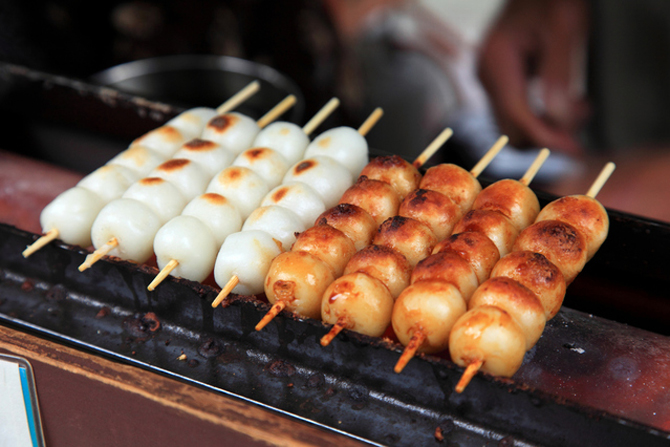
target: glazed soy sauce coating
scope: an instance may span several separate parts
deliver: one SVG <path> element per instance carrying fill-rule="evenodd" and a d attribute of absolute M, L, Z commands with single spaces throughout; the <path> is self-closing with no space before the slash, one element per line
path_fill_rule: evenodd
<path fill-rule="evenodd" d="M 379 180 L 370 179 L 365 176 L 360 176 L 354 184 L 344 192 L 339 201 L 340 204 L 346 203 L 355 205 L 363 209 L 367 212 L 375 219 L 376 225 L 380 225 L 387 219 L 397 214 L 400 201 L 398 195 L 390 184 Z"/>
<path fill-rule="evenodd" d="M 398 215 L 415 219 L 421 221 L 429 227 L 440 241 L 444 239 L 451 234 L 454 227 L 462 215 L 460 207 L 453 202 L 450 198 L 439 192 L 423 189 L 416 189 L 409 194 L 402 202 L 398 210 Z"/>
<path fill-rule="evenodd" d="M 437 253 L 445 251 L 453 251 L 468 261 L 473 268 L 480 284 L 489 277 L 494 267 L 500 258 L 498 249 L 494 243 L 485 235 L 479 232 L 467 232 L 455 234 L 437 244 L 434 248 L 433 253 Z"/>
<path fill-rule="evenodd" d="M 293 251 L 304 251 L 312 254 L 320 259 L 330 266 L 335 277 L 341 276 L 347 264 L 356 251 L 355 247 L 351 239 L 342 232 L 328 225 L 319 225 L 310 228 L 304 231 L 297 236 L 296 240 L 291 249 Z"/>
<path fill-rule="evenodd" d="M 350 273 L 359 272 L 365 273 L 381 281 L 389 290 L 394 300 L 410 283 L 412 268 L 408 260 L 402 255 L 396 251 L 386 246 L 374 245 L 369 245 L 356 253 L 349 261 L 344 270 L 345 275 Z"/>
<path fill-rule="evenodd" d="M 419 185 L 420 188 L 439 192 L 450 198 L 460 207 L 462 212 L 464 213 L 471 209 L 475 199 L 481 190 L 481 186 L 478 180 L 469 172 L 458 166 L 451 164 L 441 164 L 432 167 L 427 170 Z"/>
<path fill-rule="evenodd" d="M 480 210 L 471 210 L 458 222 L 454 229 L 455 234 L 462 233 L 470 231 L 475 232 L 479 232 L 485 235 L 495 244 L 498 249 L 500 256 L 504 256 L 511 251 L 518 234 L 518 231 L 509 219 L 500 213 L 494 211 Z"/>
<path fill-rule="evenodd" d="M 285 301 L 287 309 L 301 316 L 318 319 L 321 313 L 321 299 L 326 288 L 333 282 L 334 278 L 331 268 L 317 257 L 309 253 L 300 251 L 290 251 L 279 254 L 272 262 L 265 278 L 264 291 L 271 305 L 280 300 Z"/>
<path fill-rule="evenodd" d="M 454 285 L 444 281 L 434 281 L 430 280 L 416 282 L 403 291 L 396 301 L 393 309 L 392 324 L 395 333 L 403 345 L 407 345 L 415 331 L 420 330 L 427 337 L 418 349 L 422 352 L 433 353 L 447 349 L 450 329 L 459 317 L 465 313 L 466 305 L 459 291 Z"/>
<path fill-rule="evenodd" d="M 482 371 L 498 376 L 511 377 L 521 365 L 526 351 L 527 342 L 523 331 L 509 313 L 497 306 L 483 305 L 471 309 L 460 317 L 453 327 L 449 337 L 449 350 L 452 361 L 462 367 L 466 367 L 477 360 L 486 359 L 481 367 Z"/>
<path fill-rule="evenodd" d="M 490 185 L 481 191 L 476 198 L 473 205 L 473 209 L 496 211 L 507 217 L 519 232 L 534 222 L 540 211 L 540 207 L 539 202 L 534 192 L 527 186 L 517 180 L 509 179 L 505 179 L 496 182 Z"/>
<path fill-rule="evenodd" d="M 377 157 L 370 161 L 360 173 L 370 179 L 379 180 L 390 184 L 394 189 L 402 201 L 410 192 L 418 188 L 421 179 L 421 175 L 415 167 L 397 155 L 390 155 Z"/>
<path fill-rule="evenodd" d="M 550 203 L 544 207 L 537 217 L 537 221 L 546 220 L 557 220 L 567 223 L 571 225 L 581 232 L 585 239 L 587 246 L 587 260 L 591 259 L 605 240 L 607 236 L 609 227 L 609 220 L 608 215 L 604 207 L 595 199 L 585 195 L 574 195 L 560 198 Z"/>
<path fill-rule="evenodd" d="M 433 233 L 428 226 L 417 220 L 401 216 L 395 216 L 385 221 L 379 228 L 373 240 L 373 244 L 378 245 L 385 245 L 397 251 L 404 256 L 413 267 L 421 260 L 429 256 L 437 242 L 437 238 Z"/>
<path fill-rule="evenodd" d="M 360 250 L 371 243 L 377 230 L 377 224 L 370 214 L 361 208 L 355 205 L 345 203 L 337 205 L 323 212 L 315 221 L 315 225 L 322 225 L 327 224 L 341 231 L 353 241 L 357 250 Z"/>
<path fill-rule="evenodd" d="M 473 268 L 468 261 L 452 251 L 447 251 L 433 254 L 417 263 L 411 275 L 411 284 L 421 281 L 432 280 L 437 280 L 447 282 L 453 284 L 460 292 L 463 300 L 468 301 L 479 284 L 478 280 Z"/>
<path fill-rule="evenodd" d="M 360 333 L 372 336 L 381 336 L 389 325 L 394 301 L 389 291 L 382 282 L 362 272 L 357 272 L 342 276 L 331 283 L 323 294 L 321 302 L 321 317 L 324 322 L 334 324 L 343 316 L 347 319 L 346 327 Z"/>
<path fill-rule="evenodd" d="M 529 251 L 542 254 L 551 262 L 559 268 L 565 279 L 566 284 L 570 284 L 584 267 L 587 259 L 587 249 L 585 239 L 576 228 L 566 223 L 555 220 L 546 220 L 537 222 L 521 232 L 514 245 L 513 251 Z"/>
<path fill-rule="evenodd" d="M 506 277 L 515 280 L 534 292 L 539 299 L 545 311 L 546 320 L 553 318 L 561 307 L 566 290 L 566 283 L 561 271 L 542 254 L 525 251 L 515 251 L 502 258 L 495 266 L 491 273 L 491 277 Z"/>
<path fill-rule="evenodd" d="M 526 350 L 530 349 L 540 337 L 545 326 L 546 320 L 544 309 L 538 298 L 532 291 L 513 279 L 502 277 L 496 277 L 486 281 L 476 290 L 468 304 L 469 310 L 484 305 L 495 306 L 509 313 L 522 330 L 526 341 Z"/>

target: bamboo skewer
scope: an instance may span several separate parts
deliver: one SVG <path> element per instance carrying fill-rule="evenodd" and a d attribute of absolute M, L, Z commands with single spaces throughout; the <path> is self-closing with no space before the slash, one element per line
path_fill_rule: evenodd
<path fill-rule="evenodd" d="M 453 134 L 453 130 L 450 128 L 446 128 L 424 149 L 414 161 L 412 164 L 417 169 L 424 165 L 428 161 L 446 142 Z"/>
<path fill-rule="evenodd" d="M 167 278 L 167 277 L 179 264 L 178 260 L 171 259 L 159 273 L 152 281 L 147 288 L 149 291 L 153 291 L 161 282 Z"/>
<path fill-rule="evenodd" d="M 92 253 L 88 255 L 85 260 L 78 268 L 79 271 L 82 272 L 89 268 L 116 247 L 118 246 L 118 240 L 114 237 L 105 244 L 100 247 Z"/>
<path fill-rule="evenodd" d="M 376 108 L 372 113 L 361 125 L 358 130 L 359 134 L 365 137 L 369 132 L 376 124 L 380 120 L 383 115 L 383 110 L 380 108 Z"/>
<path fill-rule="evenodd" d="M 257 92 L 259 91 L 260 87 L 260 83 L 257 81 L 253 81 L 226 101 L 219 106 L 216 110 L 218 114 L 224 114 L 234 109 L 238 106 L 244 102 Z"/>
<path fill-rule="evenodd" d="M 212 303 L 212 307 L 215 308 L 222 303 L 225 299 L 237 285 L 239 283 L 239 279 L 235 274 L 231 278 L 222 289 L 215 299 Z"/>
<path fill-rule="evenodd" d="M 289 109 L 295 104 L 297 100 L 295 96 L 291 94 L 286 97 L 286 98 L 276 105 L 256 122 L 259 127 L 263 128 L 275 120 Z"/>
<path fill-rule="evenodd" d="M 542 166 L 550 154 L 549 148 L 543 148 L 523 176 L 519 181 L 521 183 L 526 186 L 530 184 L 539 170 Z"/>
<path fill-rule="evenodd" d="M 504 135 L 499 138 L 487 152 L 471 170 L 470 173 L 476 178 L 483 172 L 490 163 L 508 142 L 509 140 L 507 136 Z"/>
<path fill-rule="evenodd" d="M 612 162 L 608 162 L 603 168 L 598 176 L 589 189 L 586 195 L 591 198 L 595 198 L 598 194 L 607 181 L 617 166 Z"/>
<path fill-rule="evenodd" d="M 256 332 L 262 329 L 280 313 L 286 306 L 286 300 L 278 300 L 265 315 L 255 327 Z"/>
<path fill-rule="evenodd" d="M 398 373 L 402 372 L 402 371 L 407 364 L 414 356 L 416 352 L 426 339 L 426 334 L 421 330 L 415 330 L 408 344 L 403 351 L 401 356 L 396 364 L 394 368 L 394 372 Z"/>
<path fill-rule="evenodd" d="M 315 129 L 327 119 L 338 106 L 339 106 L 340 102 L 338 98 L 332 98 L 329 102 L 324 105 L 302 128 L 303 132 L 307 135 L 311 135 Z"/>
<path fill-rule="evenodd" d="M 328 333 L 321 338 L 320 343 L 324 347 L 329 345 L 336 336 L 344 329 L 345 329 L 348 323 L 348 320 L 346 316 L 341 316 L 336 322 Z"/>
<path fill-rule="evenodd" d="M 25 259 L 54 240 L 58 238 L 59 234 L 58 230 L 54 228 L 50 230 L 25 249 L 22 253 Z"/>

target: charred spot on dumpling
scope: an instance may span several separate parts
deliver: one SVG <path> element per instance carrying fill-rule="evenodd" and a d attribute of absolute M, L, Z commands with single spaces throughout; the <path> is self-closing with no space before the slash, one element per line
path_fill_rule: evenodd
<path fill-rule="evenodd" d="M 175 159 L 169 160 L 163 163 L 156 168 L 158 171 L 171 172 L 177 171 L 183 169 L 187 165 L 191 163 L 191 161 L 187 159 L 179 159 Z"/>
<path fill-rule="evenodd" d="M 234 115 L 225 114 L 219 115 L 211 119 L 208 124 L 208 127 L 212 128 L 219 132 L 225 131 L 228 128 L 233 126 L 238 119 Z"/>
<path fill-rule="evenodd" d="M 184 146 L 186 148 L 193 151 L 201 151 L 210 150 L 215 148 L 219 145 L 211 141 L 198 138 L 194 138 L 186 143 Z"/>
<path fill-rule="evenodd" d="M 293 170 L 295 174 L 300 174 L 315 167 L 318 163 L 314 160 L 309 159 L 311 160 L 306 160 L 301 162 L 295 166 Z"/>
<path fill-rule="evenodd" d="M 147 177 L 140 179 L 139 182 L 142 185 L 147 186 L 151 186 L 161 184 L 165 182 L 165 180 L 159 177 Z"/>

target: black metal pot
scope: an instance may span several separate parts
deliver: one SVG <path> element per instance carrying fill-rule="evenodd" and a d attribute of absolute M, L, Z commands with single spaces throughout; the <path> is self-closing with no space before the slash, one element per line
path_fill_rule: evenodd
<path fill-rule="evenodd" d="M 175 55 L 144 59 L 126 63 L 109 68 L 92 76 L 91 81 L 97 84 L 111 87 L 127 93 L 187 108 L 198 106 L 216 107 L 253 80 L 259 80 L 262 86 L 259 92 L 237 108 L 240 112 L 256 118 L 261 116 L 289 94 L 297 96 L 296 104 L 282 119 L 301 124 L 304 118 L 305 102 L 301 90 L 294 81 L 271 67 L 250 61 L 233 57 L 212 55 Z"/>

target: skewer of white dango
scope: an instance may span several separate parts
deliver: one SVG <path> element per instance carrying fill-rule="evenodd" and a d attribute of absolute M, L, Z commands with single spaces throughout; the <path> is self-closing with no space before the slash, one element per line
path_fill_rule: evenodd
<path fill-rule="evenodd" d="M 41 212 L 40 221 L 44 234 L 23 251 L 23 256 L 27 257 L 59 237 L 66 243 L 87 247 L 91 245 L 91 227 L 100 210 L 108 203 L 103 196 L 108 194 L 91 191 L 82 185 L 77 186 L 60 194 Z M 130 147 L 110 160 L 107 164 L 129 169 L 136 175 L 129 183 L 127 175 L 121 175 L 123 184 L 128 187 L 132 181 L 147 175 L 153 169 L 165 161 L 184 142 L 185 138 L 178 138 L 173 141 L 177 134 L 192 132 L 200 134 L 210 113 L 198 109 L 187 111 L 170 120 L 171 126 L 154 129 L 131 143 Z M 233 109 L 259 90 L 260 84 L 254 81 L 221 105 L 215 113 L 224 113 Z M 85 183 L 98 183 L 95 177 L 87 179 Z M 118 192 L 121 188 L 117 185 L 113 189 Z"/>
<path fill-rule="evenodd" d="M 305 156 L 305 151 L 310 142 L 309 137 L 316 129 L 339 105 L 339 99 L 333 98 L 323 106 L 302 128 L 292 123 L 284 121 L 276 121 L 266 127 L 259 132 L 254 141 L 252 147 L 263 147 L 271 149 L 278 152 L 285 158 L 289 165 L 295 164 Z"/>
<path fill-rule="evenodd" d="M 242 223 L 242 219 L 236 207 L 223 196 L 213 193 L 205 193 L 192 200 L 184 209 L 181 215 L 175 217 L 161 227 L 154 239 L 153 246 L 160 272 L 147 288 L 151 291 L 169 275 L 177 276 L 196 281 L 202 281 L 212 272 L 218 250 L 225 240 L 227 236 L 240 230 Z"/>
<path fill-rule="evenodd" d="M 111 201 L 100 211 L 91 228 L 91 240 L 96 250 L 78 267 L 80 271 L 86 270 L 105 255 L 111 255 L 141 263 L 146 262 L 153 253 L 153 241 L 157 232 L 164 223 L 181 212 L 186 200 L 190 200 L 203 191 L 208 179 L 206 173 L 193 161 L 182 159 L 172 159 L 162 164 L 153 171 L 148 178 L 159 178 L 172 185 L 182 197 L 182 207 L 168 195 L 172 188 L 166 187 L 162 190 L 155 189 L 157 193 L 161 193 L 160 198 L 138 193 L 132 198 L 122 198 Z M 170 202 L 172 206 L 165 208 L 158 213 L 151 210 L 155 205 L 163 201 Z M 141 182 L 145 184 L 152 183 L 144 178 Z"/>
<path fill-rule="evenodd" d="M 145 134 L 132 142 L 130 146 L 139 145 L 145 146 L 161 154 L 167 158 L 173 157 L 174 153 L 185 143 L 193 138 L 200 137 L 207 124 L 217 116 L 231 111 L 259 90 L 260 84 L 255 80 L 234 95 L 216 109 L 201 107 L 192 108 L 183 112 L 170 120 L 164 125 Z"/>
<path fill-rule="evenodd" d="M 357 178 L 362 170 L 368 164 L 368 146 L 365 136 L 382 114 L 382 110 L 378 108 L 368 120 L 358 130 L 345 126 L 334 128 L 322 133 L 310 143 L 305 152 L 305 157 L 325 156 L 333 158 L 348 169 L 353 178 Z"/>
<path fill-rule="evenodd" d="M 212 179 L 208 188 L 209 192 L 195 199 L 187 205 L 183 212 L 159 230 L 154 240 L 154 247 L 160 272 L 147 288 L 152 291 L 169 275 L 179 276 L 200 281 L 211 272 L 219 249 L 229 234 L 240 231 L 243 218 L 247 221 L 247 231 L 255 227 L 269 229 L 269 233 L 289 245 L 295 237 L 293 233 L 301 228 L 296 222 L 297 217 L 292 211 L 274 209 L 267 213 L 258 213 L 253 217 L 246 218 L 258 204 L 262 194 L 268 191 L 265 183 L 277 184 L 289 167 L 281 153 L 265 147 L 247 149 L 238 156 L 236 165 L 222 171 Z M 231 152 L 216 143 L 198 140 L 193 148 L 183 147 L 180 151 L 188 149 L 194 159 L 212 165 L 218 160 L 208 153 L 201 154 L 207 150 Z M 334 109 L 340 102 L 333 98 L 300 130 L 305 136 L 312 132 Z M 200 225 L 182 216 L 194 216 L 210 228 L 211 232 L 203 231 Z M 282 226 L 274 222 L 277 215 Z M 208 246 L 198 252 L 197 246 Z M 263 254 L 273 251 L 262 250 Z M 176 244 L 175 248 L 170 247 L 172 243 Z M 211 246 L 216 249 L 212 254 Z M 192 260 L 194 265 L 188 265 Z"/>
<path fill-rule="evenodd" d="M 209 121 L 203 131 L 201 138 L 215 142 L 219 144 L 237 155 L 252 146 L 253 143 L 260 130 L 282 115 L 289 108 L 295 104 L 297 98 L 293 95 L 289 95 L 281 102 L 265 115 L 256 121 L 249 117 L 240 113 L 234 112 L 217 115 Z"/>
<path fill-rule="evenodd" d="M 141 263 L 146 261 L 153 252 L 153 241 L 161 225 L 161 221 L 148 205 L 133 199 L 118 199 L 122 202 L 110 208 L 118 213 L 120 209 L 127 208 L 138 213 L 137 219 L 124 210 L 121 214 L 126 218 L 120 221 L 106 209 L 112 202 L 103 208 L 91 227 L 91 239 L 96 250 L 86 258 L 85 262 L 79 266 L 79 271 L 84 271 L 104 256 L 108 254 L 115 255 L 124 259 L 130 259 Z M 172 159 L 156 167 L 150 174 L 153 177 L 159 177 L 173 184 L 188 201 L 203 193 L 206 186 L 210 180 L 210 176 L 196 162 L 186 159 Z M 263 117 L 278 116 L 294 103 L 294 101 L 282 101 Z M 134 243 L 135 247 L 125 247 L 125 243 Z M 136 238 L 135 233 L 142 233 L 142 238 Z M 144 211 L 152 215 L 154 219 L 149 219 Z M 138 222 L 142 222 L 143 227 L 139 228 Z M 158 227 L 152 224 L 158 221 Z"/>

